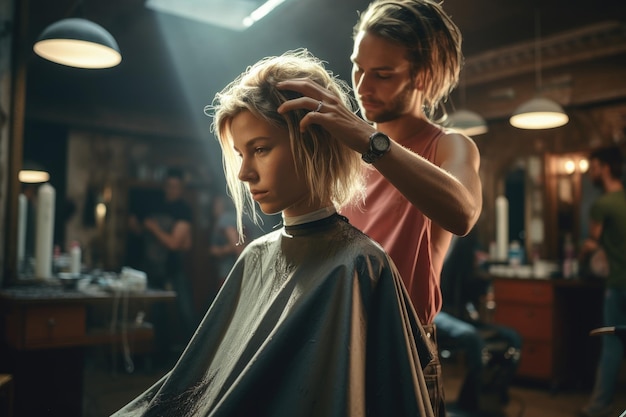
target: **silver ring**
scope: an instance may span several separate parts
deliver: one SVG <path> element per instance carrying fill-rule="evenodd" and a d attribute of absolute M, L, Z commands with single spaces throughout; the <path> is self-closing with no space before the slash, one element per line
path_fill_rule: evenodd
<path fill-rule="evenodd" d="M 323 105 L 323 101 L 319 101 L 317 107 L 314 111 L 315 112 L 319 112 L 321 109 Z"/>

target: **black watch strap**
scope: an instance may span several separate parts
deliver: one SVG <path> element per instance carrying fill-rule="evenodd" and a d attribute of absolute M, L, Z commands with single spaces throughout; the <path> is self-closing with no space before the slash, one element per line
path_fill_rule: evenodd
<path fill-rule="evenodd" d="M 368 151 L 362 154 L 362 158 L 366 163 L 371 164 L 377 161 L 389 151 L 391 145 L 391 141 L 388 136 L 380 132 L 375 132 L 370 136 L 369 141 L 369 147 Z"/>

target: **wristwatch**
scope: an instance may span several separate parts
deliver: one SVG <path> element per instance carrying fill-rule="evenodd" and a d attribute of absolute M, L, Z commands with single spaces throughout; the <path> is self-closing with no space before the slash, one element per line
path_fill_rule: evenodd
<path fill-rule="evenodd" d="M 369 150 L 363 154 L 362 153 L 362 158 L 366 163 L 371 164 L 375 162 L 379 159 L 385 154 L 389 151 L 391 145 L 391 141 L 389 137 L 383 133 L 379 132 L 375 132 L 370 136 L 369 141 Z"/>

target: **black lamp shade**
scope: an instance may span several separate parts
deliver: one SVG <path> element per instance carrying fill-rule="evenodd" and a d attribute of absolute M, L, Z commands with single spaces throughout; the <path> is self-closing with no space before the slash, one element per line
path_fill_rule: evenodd
<path fill-rule="evenodd" d="M 34 51 L 40 56 L 51 61 L 64 65 L 81 68 L 107 68 L 115 66 L 121 62 L 121 55 L 118 44 L 112 35 L 101 26 L 91 21 L 81 18 L 68 18 L 55 22 L 46 28 L 39 37 L 34 46 Z"/>

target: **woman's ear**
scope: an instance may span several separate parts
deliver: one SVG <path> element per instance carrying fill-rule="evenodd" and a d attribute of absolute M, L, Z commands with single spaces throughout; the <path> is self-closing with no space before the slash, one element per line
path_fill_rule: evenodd
<path fill-rule="evenodd" d="M 413 82 L 414 86 L 417 90 L 422 91 L 424 90 L 426 76 L 424 71 L 420 72 L 414 76 Z"/>

